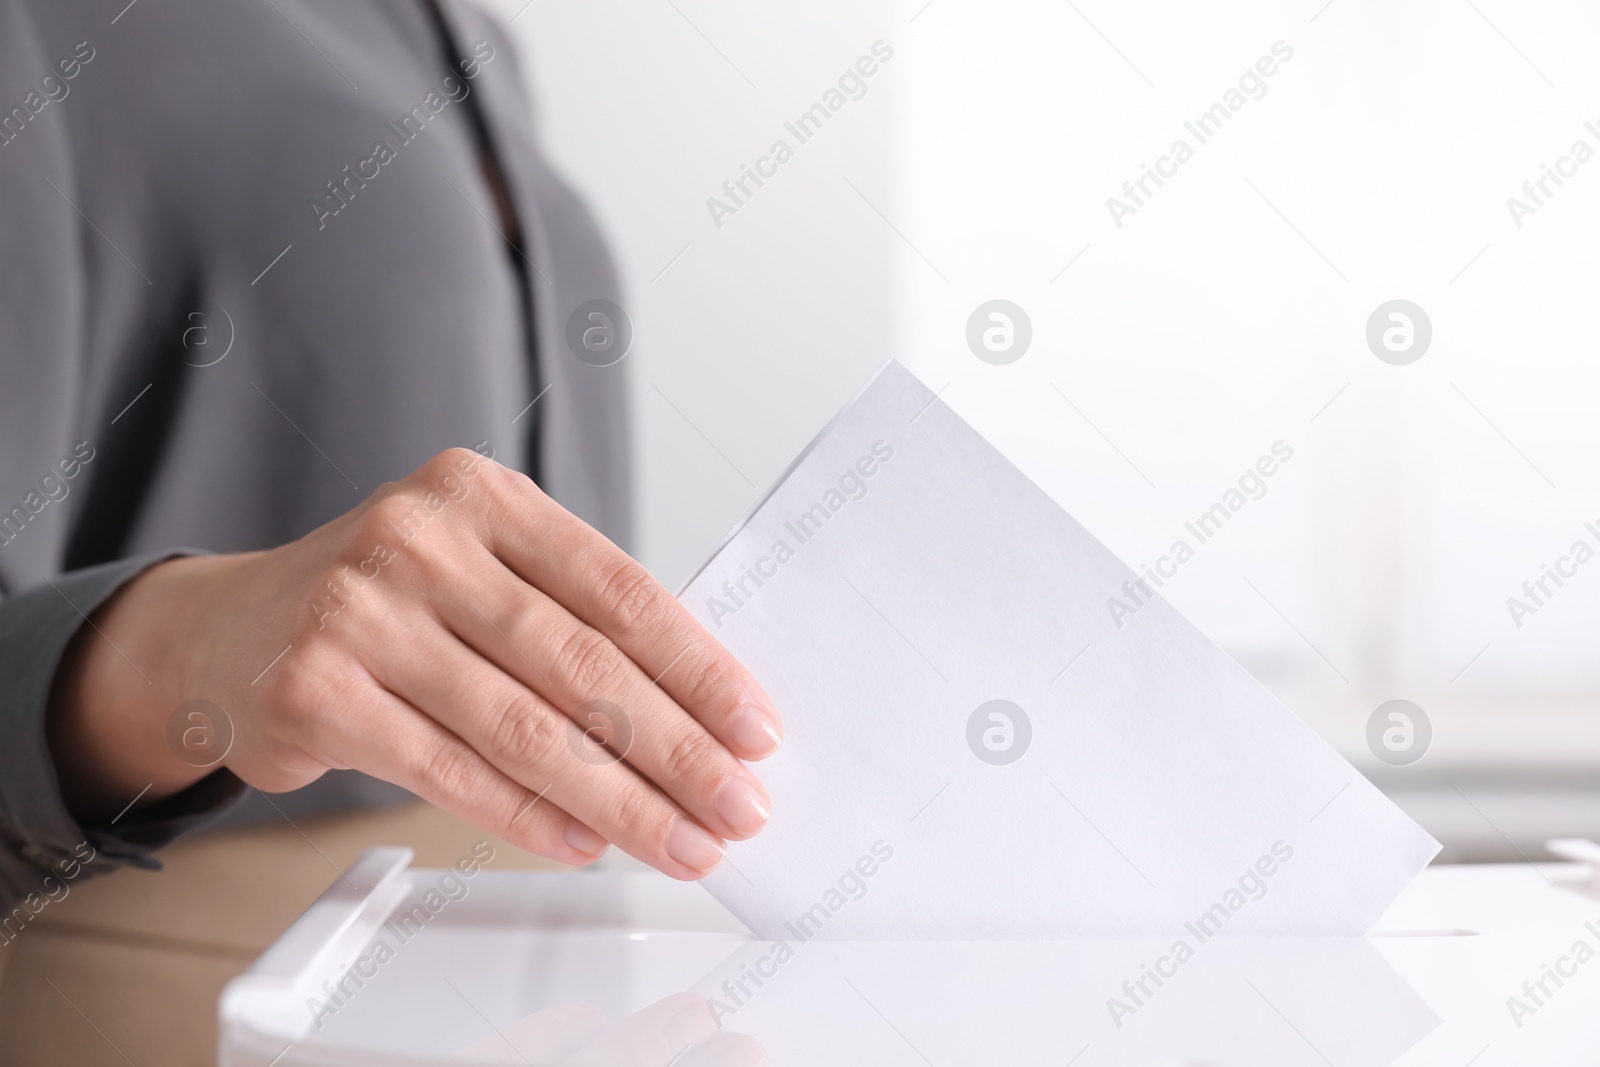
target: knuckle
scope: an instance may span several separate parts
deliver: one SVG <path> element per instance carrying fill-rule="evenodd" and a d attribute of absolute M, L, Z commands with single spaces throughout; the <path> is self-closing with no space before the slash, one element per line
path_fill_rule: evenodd
<path fill-rule="evenodd" d="M 692 709 L 711 707 L 718 698 L 731 690 L 735 682 L 734 671 L 726 655 L 699 648 L 685 656 L 684 679 L 680 686 L 684 701 Z"/>
<path fill-rule="evenodd" d="M 301 656 L 286 656 L 272 672 L 268 691 L 282 716 L 296 722 L 309 715 L 317 702 L 325 692 L 326 663 L 324 658 L 314 648 L 306 650 Z"/>
<path fill-rule="evenodd" d="M 491 502 L 502 504 L 518 499 L 532 490 L 538 498 L 543 496 L 533 479 L 523 472 L 503 465 L 494 459 L 468 452 L 454 470 L 466 479 L 482 485 Z"/>
<path fill-rule="evenodd" d="M 336 720 L 343 710 L 356 705 L 365 673 L 341 656 L 311 648 L 299 656 L 289 655 L 273 671 L 275 678 L 266 694 L 279 729 L 299 747 L 308 750 L 319 750 L 336 731 Z"/>
<path fill-rule="evenodd" d="M 464 745 L 451 741 L 441 741 L 435 749 L 427 755 L 422 766 L 422 780 L 441 798 L 456 798 L 468 795 L 475 767 L 472 752 Z"/>
<path fill-rule="evenodd" d="M 490 738 L 494 753 L 508 765 L 523 768 L 536 767 L 545 762 L 561 739 L 561 725 L 551 713 L 539 707 L 537 703 L 526 698 L 516 698 L 498 718 Z"/>
<path fill-rule="evenodd" d="M 665 591 L 650 573 L 633 559 L 624 556 L 621 561 L 612 565 L 600 582 L 600 594 L 614 633 L 623 638 L 638 634 L 658 620 L 664 609 Z"/>
<path fill-rule="evenodd" d="M 483 458 L 472 450 L 462 447 L 450 447 L 432 456 L 413 472 L 413 477 L 430 488 L 437 486 L 445 477 L 459 476 L 467 470 L 474 469 L 474 464 L 483 462 Z"/>
<path fill-rule="evenodd" d="M 558 654 L 558 660 L 578 694 L 587 697 L 603 691 L 616 677 L 622 667 L 622 656 L 613 643 L 602 634 L 586 627 L 579 627 L 564 641 Z"/>
<path fill-rule="evenodd" d="M 452 468 L 460 469 L 463 464 L 474 462 L 482 462 L 483 458 L 479 453 L 463 446 L 453 446 L 443 450 L 434 457 L 435 461 L 443 462 Z"/>
<path fill-rule="evenodd" d="M 394 490 L 379 501 L 399 501 L 401 507 L 408 512 L 420 506 L 433 515 L 469 497 L 470 486 L 491 464 L 475 452 L 462 448 L 451 448 L 432 457 L 405 477 Z"/>
<path fill-rule="evenodd" d="M 521 657 L 542 659 L 541 651 L 549 641 L 550 622 L 542 604 L 535 595 L 514 594 L 504 605 L 493 605 L 483 608 L 483 616 L 498 637 Z"/>
<path fill-rule="evenodd" d="M 365 503 L 371 505 L 386 499 L 396 493 L 404 491 L 406 484 L 403 480 L 389 479 L 378 484 L 367 497 Z"/>
<path fill-rule="evenodd" d="M 655 826 L 661 821 L 658 804 L 642 787 L 630 786 L 621 791 L 613 805 L 612 823 L 615 828 L 614 836 L 635 841 L 664 835 L 664 827 Z"/>
<path fill-rule="evenodd" d="M 363 546 L 370 541 L 394 538 L 402 542 L 421 530 L 433 516 L 427 505 L 425 495 L 408 486 L 402 485 L 373 500 L 362 514 L 356 528 L 358 545 Z"/>
<path fill-rule="evenodd" d="M 715 741 L 698 729 L 686 732 L 684 736 L 675 742 L 666 755 L 665 770 L 671 780 L 682 782 L 695 780 L 705 776 L 719 761 L 719 747 Z"/>
<path fill-rule="evenodd" d="M 453 500 L 459 500 L 467 494 L 467 483 L 478 475 L 485 462 L 482 457 L 468 449 L 456 447 L 437 454 L 418 470 L 426 489 L 434 493 L 441 493 Z"/>

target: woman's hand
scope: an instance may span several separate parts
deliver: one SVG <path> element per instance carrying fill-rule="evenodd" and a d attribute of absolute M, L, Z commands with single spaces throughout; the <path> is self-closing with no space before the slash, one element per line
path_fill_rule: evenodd
<path fill-rule="evenodd" d="M 210 772 L 168 748 L 168 724 L 187 701 L 209 701 L 226 713 L 233 739 L 221 763 L 246 782 L 270 793 L 304 786 L 330 768 L 354 768 L 387 780 L 523 848 L 572 865 L 591 862 L 612 843 L 675 878 L 697 879 L 718 865 L 725 840 L 749 838 L 768 821 L 768 794 L 741 762 L 767 757 L 780 743 L 779 718 L 755 680 L 643 567 L 545 495 L 530 479 L 466 450 L 454 448 L 301 540 L 261 553 L 178 559 L 156 565 L 128 584 L 94 616 L 65 658 L 55 686 L 49 737 L 70 806 L 82 819 L 105 818 L 149 786 L 141 804 L 177 792 Z"/>

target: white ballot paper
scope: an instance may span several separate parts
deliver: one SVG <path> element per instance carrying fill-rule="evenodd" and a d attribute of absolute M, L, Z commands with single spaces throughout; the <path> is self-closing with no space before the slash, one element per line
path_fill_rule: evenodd
<path fill-rule="evenodd" d="M 761 681 L 784 717 L 784 746 L 757 769 L 773 798 L 773 820 L 754 840 L 730 844 L 725 863 L 702 883 L 761 938 L 786 940 L 971 939 L 1173 936 L 1194 949 L 1218 935 L 1363 935 L 1440 846 L 1167 602 L 1137 589 L 1138 577 L 899 363 L 889 363 L 817 438 L 685 587 L 680 599 Z M 1107 610 L 1110 597 L 1136 607 L 1132 614 Z"/>

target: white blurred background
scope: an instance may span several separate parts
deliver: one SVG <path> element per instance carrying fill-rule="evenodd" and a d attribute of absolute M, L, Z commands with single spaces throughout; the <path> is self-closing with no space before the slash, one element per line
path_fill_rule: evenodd
<path fill-rule="evenodd" d="M 1279 440 L 1295 454 L 1162 592 L 1443 841 L 1446 860 L 1535 857 L 1546 837 L 1600 834 L 1600 559 L 1583 566 L 1518 626 L 1506 603 L 1581 539 L 1600 550 L 1600 466 L 1596 355 L 1600 158 L 1583 165 L 1517 226 L 1505 202 L 1582 139 L 1600 154 L 1600 76 L 1584 43 L 1600 34 L 1600 13 L 1574 3 L 1345 0 L 1207 5 L 1072 0 L 829 0 L 751 5 L 709 0 L 486 0 L 520 41 L 546 148 L 595 208 L 616 249 L 638 338 L 630 360 L 638 428 L 642 559 L 675 587 L 882 360 L 902 359 L 1131 566 L 1151 563 Z M 1372 757 L 1365 734 L 1372 710 L 1392 697 L 1415 701 L 1433 721 L 1432 747 L 1418 763 L 1392 768 Z M 994 297 L 1020 304 L 1032 322 L 1032 347 L 1009 366 L 982 363 L 964 339 L 969 314 Z M 1392 298 L 1416 302 L 1432 320 L 1432 346 L 1409 366 L 1380 362 L 1365 341 L 1368 316 Z M 879 41 L 894 51 L 817 136 L 802 145 L 785 129 Z M 1206 144 L 1186 130 L 1278 44 L 1292 53 Z M 797 151 L 720 227 L 706 203 L 781 137 Z M 1118 227 L 1106 203 L 1182 137 L 1195 154 Z"/>

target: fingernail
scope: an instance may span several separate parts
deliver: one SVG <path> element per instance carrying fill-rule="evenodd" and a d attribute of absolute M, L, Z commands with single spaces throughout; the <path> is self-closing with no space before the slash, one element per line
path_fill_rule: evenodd
<path fill-rule="evenodd" d="M 778 749 L 782 740 L 777 724 L 769 713 L 755 705 L 745 705 L 736 710 L 727 723 L 727 731 L 732 742 L 752 759 L 762 759 L 769 756 Z"/>
<path fill-rule="evenodd" d="M 569 819 L 564 832 L 564 838 L 567 844 L 577 851 L 586 855 L 597 857 L 601 855 L 608 849 L 609 845 L 605 838 L 584 824 L 574 819 Z"/>
<path fill-rule="evenodd" d="M 673 860 L 695 871 L 707 872 L 719 864 L 723 856 L 723 850 L 715 839 L 706 831 L 686 818 L 680 816 L 675 818 L 667 836 L 666 851 Z"/>
<path fill-rule="evenodd" d="M 760 830 L 770 820 L 770 812 L 765 799 L 754 785 L 739 775 L 730 775 L 719 788 L 714 798 L 713 807 L 720 818 L 738 835 L 749 836 Z"/>

